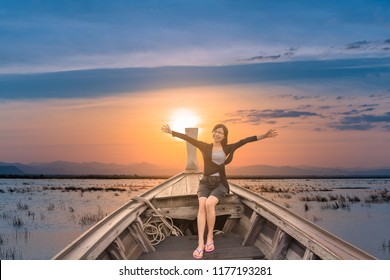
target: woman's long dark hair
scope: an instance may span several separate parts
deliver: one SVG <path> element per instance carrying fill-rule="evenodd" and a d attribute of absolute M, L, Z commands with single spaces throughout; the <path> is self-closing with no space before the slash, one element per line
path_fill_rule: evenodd
<path fill-rule="evenodd" d="M 216 129 L 221 128 L 223 129 L 225 138 L 221 141 L 221 145 L 224 146 L 226 146 L 228 142 L 228 130 L 226 126 L 222 124 L 219 124 L 215 125 L 212 131 L 213 133 Z"/>

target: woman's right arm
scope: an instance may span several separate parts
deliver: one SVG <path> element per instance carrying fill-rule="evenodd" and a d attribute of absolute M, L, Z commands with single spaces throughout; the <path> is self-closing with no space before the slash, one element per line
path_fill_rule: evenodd
<path fill-rule="evenodd" d="M 188 135 L 173 131 L 171 130 L 170 126 L 166 124 L 162 126 L 161 131 L 165 133 L 171 134 L 174 137 L 176 137 L 186 141 L 197 147 L 201 149 L 203 142 L 200 141 L 189 136 Z"/>

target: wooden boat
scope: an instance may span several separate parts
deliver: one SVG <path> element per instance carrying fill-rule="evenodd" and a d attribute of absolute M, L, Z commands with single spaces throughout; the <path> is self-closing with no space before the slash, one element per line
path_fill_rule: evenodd
<path fill-rule="evenodd" d="M 53 258 L 58 260 L 63 259 L 104 259 L 142 259 L 175 260 L 192 259 L 192 253 L 197 244 L 197 236 L 196 221 L 198 206 L 196 191 L 202 174 L 198 170 L 195 147 L 187 143 L 187 151 L 188 159 L 185 171 L 171 178 L 130 201 L 102 220 L 83 234 Z M 205 254 L 203 259 L 297 259 L 310 260 L 321 259 L 325 260 L 342 259 L 356 260 L 361 259 L 376 259 L 369 254 L 344 241 L 285 208 L 257 194 L 230 183 L 230 193 L 217 205 L 216 210 L 217 219 L 215 229 L 220 234 L 215 234 L 216 251 Z M 186 133 L 193 137 L 197 136 L 197 129 L 187 129 Z"/>

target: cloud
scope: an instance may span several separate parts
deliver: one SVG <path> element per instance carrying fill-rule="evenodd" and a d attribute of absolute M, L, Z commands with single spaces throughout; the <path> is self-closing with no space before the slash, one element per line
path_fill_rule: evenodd
<path fill-rule="evenodd" d="M 130 68 L 85 70 L 30 74 L 0 74 L 0 99 L 17 99 L 97 97 L 101 96 L 169 88 L 242 84 L 286 84 L 290 87 L 294 86 L 311 85 L 314 92 L 320 84 L 335 84 L 336 82 L 356 84 L 357 78 L 359 82 L 358 87 L 370 83 L 370 89 L 382 89 L 383 86 L 388 87 L 388 78 L 385 74 L 390 74 L 390 68 L 384 67 L 390 63 L 390 58 L 373 58 L 371 59 L 359 59 L 348 61 L 304 61 L 248 64 L 206 67 L 194 66 L 159 67 L 149 68 Z M 319 100 L 324 97 L 317 93 L 312 95 L 306 94 L 299 95 L 289 94 L 283 96 L 297 101 L 302 100 Z M 330 93 L 331 95 L 340 94 L 340 90 L 336 89 Z M 351 66 L 355 66 L 368 65 L 363 69 Z M 377 76 L 373 84 L 370 76 Z M 275 97 L 281 98 L 281 94 Z"/>
<path fill-rule="evenodd" d="M 274 54 L 267 54 L 255 56 L 251 57 L 246 59 L 238 60 L 238 62 L 261 62 L 278 60 L 285 59 L 289 58 L 295 55 L 295 54 L 298 50 L 298 48 L 292 47 L 285 51 L 282 51 L 282 53 Z"/>
<path fill-rule="evenodd" d="M 330 47 L 324 51 L 323 57 L 330 58 L 342 57 L 346 58 L 351 57 L 359 57 L 382 56 L 388 56 L 390 53 L 390 46 L 389 39 L 385 40 L 375 40 L 377 41 L 369 40 L 362 40 L 353 42 L 340 46 L 334 46 Z"/>
<path fill-rule="evenodd" d="M 363 115 L 352 117 L 345 117 L 343 121 L 343 123 L 360 123 L 364 122 L 369 123 L 388 122 L 390 123 L 390 112 L 388 112 L 382 115 Z"/>
<path fill-rule="evenodd" d="M 365 41 L 359 41 L 352 43 L 348 43 L 345 48 L 348 50 L 359 49 L 367 47 L 369 44 L 368 42 L 364 40 Z"/>
<path fill-rule="evenodd" d="M 333 124 L 328 126 L 331 128 L 333 128 L 337 130 L 344 131 L 356 130 L 360 131 L 364 131 L 369 130 L 375 127 L 371 124 L 367 123 L 363 124 Z"/>
<path fill-rule="evenodd" d="M 337 130 L 369 130 L 374 128 L 380 123 L 385 123 L 385 127 L 387 127 L 387 124 L 390 124 L 390 112 L 388 112 L 381 115 L 366 115 L 366 114 L 354 116 L 345 116 L 345 117 L 341 119 L 339 123 L 333 123 L 328 126 Z"/>
<path fill-rule="evenodd" d="M 383 100 L 390 99 L 390 95 L 378 94 L 373 94 L 368 97 L 372 98 L 372 99 L 377 101 L 379 100 Z M 389 92 L 390 92 L 390 89 L 386 90 Z"/>
<path fill-rule="evenodd" d="M 368 109 L 358 110 L 354 109 L 349 111 L 339 113 L 342 115 L 353 115 L 360 114 L 365 112 L 369 112 L 374 110 L 374 108 L 366 108 Z"/>
<path fill-rule="evenodd" d="M 348 43 L 345 45 L 345 49 L 355 51 L 353 50 L 358 50 L 371 51 L 369 52 L 376 51 L 390 51 L 389 43 L 389 39 L 382 41 L 366 41 L 368 40 L 357 41 L 352 43 Z"/>
<path fill-rule="evenodd" d="M 327 110 L 333 108 L 333 106 L 327 105 L 322 105 L 318 107 L 320 110 Z"/>
<path fill-rule="evenodd" d="M 301 100 L 310 99 L 308 100 L 317 99 L 323 98 L 323 97 L 315 95 L 297 95 L 287 94 L 284 94 L 276 96 L 278 98 L 286 98 L 296 100 L 296 101 Z"/>
<path fill-rule="evenodd" d="M 267 123 L 274 124 L 276 123 L 275 119 L 286 118 L 293 118 L 312 117 L 321 116 L 316 113 L 306 111 L 284 110 L 273 110 L 269 109 L 263 110 L 257 110 L 254 109 L 250 110 L 239 110 L 235 112 L 226 114 L 231 118 L 224 120 L 224 122 L 239 123 L 248 123 L 256 125 L 262 122 Z"/>
<path fill-rule="evenodd" d="M 358 106 L 362 108 L 371 107 L 376 107 L 380 105 L 378 104 L 363 104 L 361 105 Z"/>
<path fill-rule="evenodd" d="M 379 40 L 375 41 L 365 40 L 356 41 L 351 43 L 347 43 L 343 45 L 333 46 L 327 47 L 326 45 L 314 47 L 307 47 L 303 42 L 301 47 L 290 47 L 288 50 L 275 53 L 275 51 L 271 48 L 267 51 L 259 51 L 260 55 L 253 56 L 249 58 L 237 60 L 240 62 L 246 62 L 250 63 L 279 61 L 296 60 L 308 60 L 321 57 L 323 59 L 352 58 L 363 57 L 388 56 L 390 53 L 390 39 L 385 40 Z"/>

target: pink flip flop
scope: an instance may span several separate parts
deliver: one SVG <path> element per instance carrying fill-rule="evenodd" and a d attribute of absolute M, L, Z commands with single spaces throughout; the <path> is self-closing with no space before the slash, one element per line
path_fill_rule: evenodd
<path fill-rule="evenodd" d="M 212 241 L 211 243 L 207 243 L 205 246 L 205 251 L 206 253 L 210 253 L 214 251 L 215 249 L 214 243 Z"/>
<path fill-rule="evenodd" d="M 193 253 L 193 257 L 196 259 L 202 259 L 203 257 L 203 255 L 204 249 L 199 249 L 197 247 Z"/>

